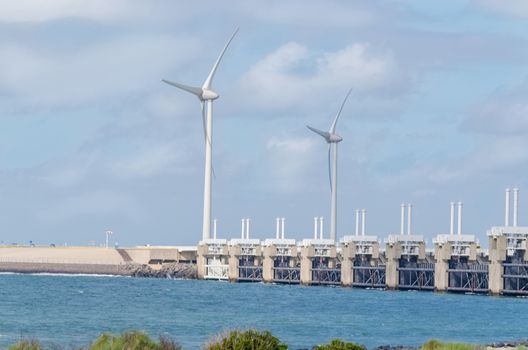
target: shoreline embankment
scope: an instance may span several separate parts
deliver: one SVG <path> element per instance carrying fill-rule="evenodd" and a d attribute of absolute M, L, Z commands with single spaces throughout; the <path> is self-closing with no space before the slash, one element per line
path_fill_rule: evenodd
<path fill-rule="evenodd" d="M 130 270 L 127 270 L 124 265 L 92 264 L 79 264 L 57 263 L 22 262 L 0 262 L 0 272 L 25 273 L 31 274 L 32 273 L 45 273 L 68 274 L 88 274 L 111 275 L 130 276 Z"/>
<path fill-rule="evenodd" d="M 15 262 L 0 262 L 0 273 L 9 273 L 32 274 L 46 273 L 53 274 L 75 274 L 98 275 L 127 276 L 132 277 L 155 278 L 170 278 L 197 279 L 196 264 L 186 263 L 169 263 L 156 266 L 142 265 L 133 263 L 118 265 L 94 264 L 78 264 L 56 263 Z"/>
<path fill-rule="evenodd" d="M 196 265 L 192 259 L 188 259 L 180 249 L 173 247 L 144 247 L 119 249 L 96 247 L 5 247 L 0 247 L 0 272 L 24 273 L 79 274 L 109 275 L 139 277 L 178 278 L 197 278 Z"/>

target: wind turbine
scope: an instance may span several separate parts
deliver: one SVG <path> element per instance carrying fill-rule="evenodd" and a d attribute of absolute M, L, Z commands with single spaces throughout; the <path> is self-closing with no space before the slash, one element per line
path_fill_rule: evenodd
<path fill-rule="evenodd" d="M 328 132 L 317 129 L 310 126 L 307 126 L 310 130 L 322 136 L 328 144 L 328 168 L 331 193 L 331 219 L 330 236 L 333 241 L 336 241 L 337 221 L 337 149 L 338 143 L 342 141 L 342 137 L 336 133 L 336 125 L 345 104 L 352 90 L 350 88 L 339 110 L 332 123 Z M 331 152 L 333 156 L 331 160 Z"/>
<path fill-rule="evenodd" d="M 238 31 L 238 27 L 228 41 L 221 52 L 202 86 L 198 87 L 190 86 L 163 79 L 163 82 L 190 93 L 196 96 L 200 101 L 201 105 L 203 128 L 205 144 L 205 168 L 204 191 L 203 223 L 202 236 L 203 240 L 210 239 L 211 223 L 211 203 L 212 175 L 213 171 L 212 166 L 212 117 L 213 101 L 219 98 L 219 94 L 212 90 L 212 85 L 213 79 L 222 58 L 228 47 Z"/>

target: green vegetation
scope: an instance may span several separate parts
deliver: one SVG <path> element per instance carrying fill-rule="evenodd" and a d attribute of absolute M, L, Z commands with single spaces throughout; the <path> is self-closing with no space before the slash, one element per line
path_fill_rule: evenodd
<path fill-rule="evenodd" d="M 268 331 L 260 331 L 251 329 L 244 331 L 236 330 L 227 332 L 214 338 L 202 347 L 202 350 L 287 350 L 289 347 Z M 160 337 L 158 341 L 153 340 L 145 333 L 138 331 L 132 331 L 116 335 L 105 333 L 101 335 L 92 343 L 85 347 L 74 348 L 78 350 L 182 350 L 181 346 L 168 338 Z M 444 342 L 434 339 L 422 345 L 416 350 L 486 350 L 486 346 L 463 343 Z M 358 344 L 337 339 L 333 339 L 330 343 L 315 346 L 311 350 L 367 350 L 365 346 Z M 44 346 L 38 340 L 31 339 L 20 341 L 6 350 L 21 350 L 70 349 L 56 346 Z M 522 345 L 515 348 L 511 346 L 511 350 L 528 350 Z"/>
<path fill-rule="evenodd" d="M 120 335 L 103 334 L 91 345 L 86 350 L 167 350 L 179 350 L 182 348 L 174 342 L 165 338 L 161 337 L 159 342 L 155 342 L 144 333 L 142 332 L 135 331 L 131 332 L 126 332 Z"/>
<path fill-rule="evenodd" d="M 319 345 L 315 347 L 314 346 L 314 350 L 366 350 L 365 346 L 350 342 L 345 342 L 339 339 L 334 339 L 328 344 Z"/>
<path fill-rule="evenodd" d="M 92 344 L 85 348 L 78 348 L 78 350 L 181 350 L 182 348 L 173 341 L 160 336 L 159 342 L 155 342 L 143 332 L 134 331 L 132 332 L 126 332 L 120 335 L 114 335 L 106 333 L 98 337 Z M 8 348 L 8 350 L 41 350 L 45 349 L 37 340 L 23 340 Z M 52 347 L 52 349 L 61 349 L 56 347 Z"/>
<path fill-rule="evenodd" d="M 471 344 L 463 343 L 456 343 L 442 342 L 438 340 L 434 339 L 427 342 L 420 347 L 420 350 L 478 350 L 486 347 L 483 347 Z"/>
<path fill-rule="evenodd" d="M 232 331 L 223 335 L 204 346 L 203 350 L 287 350 L 287 345 L 283 344 L 280 340 L 267 331 L 260 332 L 256 330 L 248 330 L 246 331 Z"/>
<path fill-rule="evenodd" d="M 42 348 L 39 342 L 35 340 L 22 340 L 16 344 L 9 347 L 8 346 L 8 350 L 41 350 Z"/>

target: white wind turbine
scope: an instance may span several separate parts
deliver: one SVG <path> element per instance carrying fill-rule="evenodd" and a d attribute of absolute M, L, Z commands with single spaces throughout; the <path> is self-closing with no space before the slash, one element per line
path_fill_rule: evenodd
<path fill-rule="evenodd" d="M 338 119 L 349 96 L 352 90 L 350 88 L 328 132 L 317 129 L 310 126 L 307 126 L 310 130 L 322 136 L 328 144 L 328 167 L 331 192 L 331 217 L 330 238 L 334 241 L 336 240 L 337 222 L 337 149 L 338 143 L 342 141 L 342 137 L 336 133 L 336 127 Z M 331 152 L 333 156 L 331 161 Z"/>
<path fill-rule="evenodd" d="M 207 78 L 201 87 L 195 87 L 186 85 L 163 79 L 161 80 L 168 84 L 197 96 L 201 104 L 203 128 L 206 149 L 205 152 L 205 169 L 204 192 L 203 224 L 202 235 L 203 240 L 210 239 L 211 223 L 211 199 L 212 177 L 213 170 L 212 167 L 212 113 L 213 101 L 219 98 L 218 94 L 212 90 L 212 82 L 217 69 L 222 58 L 225 52 L 238 31 L 238 27 L 230 38 L 218 57 Z"/>

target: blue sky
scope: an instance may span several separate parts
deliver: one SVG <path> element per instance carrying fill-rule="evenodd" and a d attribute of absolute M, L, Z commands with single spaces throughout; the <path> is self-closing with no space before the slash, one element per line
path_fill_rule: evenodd
<path fill-rule="evenodd" d="M 241 28 L 216 75 L 215 88 L 222 97 L 215 103 L 213 213 L 218 219 L 219 237 L 239 237 L 241 217 L 251 217 L 253 237 L 273 237 L 276 216 L 286 217 L 286 236 L 299 239 L 312 236 L 313 216 L 330 216 L 325 143 L 306 129 L 305 124 L 327 129 L 349 87 L 354 89 L 337 128 L 344 140 L 339 146 L 338 235 L 353 233 L 355 208 L 367 209 L 367 233 L 382 237 L 399 230 L 399 206 L 402 201 L 414 204 L 413 232 L 430 238 L 449 229 L 449 201 L 464 201 L 464 233 L 476 234 L 486 246 L 485 229 L 503 222 L 503 188 L 514 185 L 521 188 L 520 223 L 527 224 L 528 116 L 528 2 L 521 0 L 421 1 L 270 1 L 234 1 L 227 4 L 208 0 L 189 5 L 174 1 L 34 0 L 5 0 L 0 11 L 0 241 L 69 244 L 103 243 L 105 230 L 110 228 L 121 245 L 154 244 L 195 244 L 201 236 L 204 149 L 199 106 L 194 98 L 159 82 L 163 78 L 190 84 L 201 84 L 225 42 L 236 26 Z"/>

